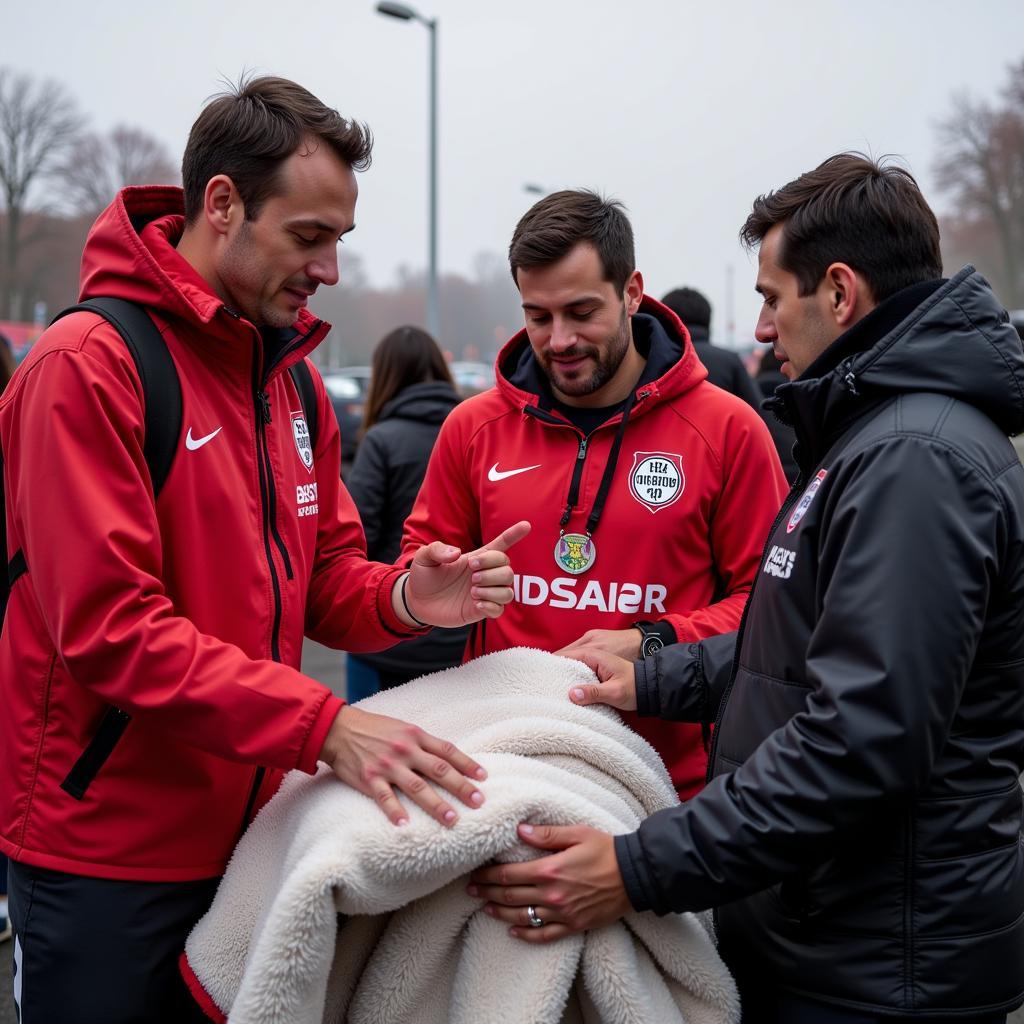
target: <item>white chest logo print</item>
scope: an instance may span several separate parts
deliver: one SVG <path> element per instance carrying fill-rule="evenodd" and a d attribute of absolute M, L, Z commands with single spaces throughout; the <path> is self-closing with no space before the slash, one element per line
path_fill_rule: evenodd
<path fill-rule="evenodd" d="M 215 438 L 221 431 L 221 427 L 206 435 L 197 439 L 193 437 L 191 427 L 189 427 L 185 441 L 186 448 L 191 451 L 197 450 Z"/>
<path fill-rule="evenodd" d="M 539 468 L 541 464 L 504 471 L 498 471 L 498 463 L 496 462 L 490 469 L 487 475 L 490 482 L 498 482 L 507 478 Z"/>

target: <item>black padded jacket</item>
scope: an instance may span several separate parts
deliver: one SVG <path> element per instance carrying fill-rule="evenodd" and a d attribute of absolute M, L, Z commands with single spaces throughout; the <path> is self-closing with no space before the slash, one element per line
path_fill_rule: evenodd
<path fill-rule="evenodd" d="M 773 526 L 739 632 L 689 645 L 675 645 L 636 665 L 639 711 L 688 721 L 717 720 L 706 789 L 686 804 L 656 813 L 615 845 L 633 906 L 661 913 L 715 907 L 722 955 L 750 991 L 762 984 L 884 1017 L 892 1014 L 960 1016 L 1011 1009 L 1024 1000 L 1024 860 L 1020 775 L 1024 767 L 1024 470 L 1006 437 L 1024 429 L 1024 351 L 986 282 L 968 266 L 953 279 L 899 292 L 834 343 L 800 379 L 780 387 L 775 400 L 796 429 L 801 478 Z"/>

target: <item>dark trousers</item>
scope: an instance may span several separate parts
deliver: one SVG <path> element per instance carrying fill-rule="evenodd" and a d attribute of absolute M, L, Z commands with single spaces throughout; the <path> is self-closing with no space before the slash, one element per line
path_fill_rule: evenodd
<path fill-rule="evenodd" d="M 873 1014 L 809 1000 L 783 993 L 748 989 L 741 992 L 743 1011 L 741 1024 L 899 1024 L 906 1021 L 915 1024 L 1006 1024 L 1007 1013 L 988 1014 L 966 1017 L 949 1017 L 889 1016 L 883 1017 Z"/>
<path fill-rule="evenodd" d="M 212 903 L 219 879 L 171 883 L 112 881 L 46 870 L 10 862 L 9 905 L 14 934 L 14 992 L 21 1024 L 208 1024 L 208 1020 L 190 996 L 176 966 L 189 931 Z"/>

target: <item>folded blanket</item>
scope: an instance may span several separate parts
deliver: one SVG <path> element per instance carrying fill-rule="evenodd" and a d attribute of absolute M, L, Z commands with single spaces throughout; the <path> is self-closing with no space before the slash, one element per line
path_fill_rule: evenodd
<path fill-rule="evenodd" d="M 428 731 L 454 741 L 487 768 L 486 803 L 479 809 L 462 808 L 457 826 L 447 830 L 410 803 L 408 826 L 394 828 L 370 799 L 342 784 L 325 767 L 314 777 L 293 772 L 240 840 L 210 911 L 189 936 L 182 968 L 194 992 L 213 1018 L 239 1024 L 543 1024 L 586 1022 L 725 1024 L 740 1020 L 735 986 L 706 933 L 692 915 L 630 914 L 620 923 L 543 946 L 528 945 L 509 937 L 506 925 L 482 913 L 482 903 L 464 893 L 469 871 L 492 860 L 523 860 L 538 854 L 517 840 L 516 823 L 587 824 L 616 834 L 631 831 L 650 813 L 677 801 L 658 754 L 608 707 L 577 708 L 566 698 L 569 687 L 594 678 L 579 662 L 522 647 L 488 656 L 365 699 L 359 707 L 415 722 Z"/>

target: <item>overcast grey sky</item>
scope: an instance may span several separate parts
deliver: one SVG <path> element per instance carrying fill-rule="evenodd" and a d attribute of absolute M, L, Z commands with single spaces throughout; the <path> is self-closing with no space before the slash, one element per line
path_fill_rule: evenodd
<path fill-rule="evenodd" d="M 850 148 L 901 155 L 931 198 L 936 119 L 946 114 L 952 93 L 966 89 L 978 98 L 995 98 L 1009 62 L 1024 56 L 1024 7 L 1019 0 L 979 0 L 969 8 L 949 0 L 859 0 L 855 3 L 786 1 L 713 4 L 688 0 L 517 0 L 415 0 L 419 11 L 440 18 L 440 268 L 469 274 L 479 251 L 504 253 L 517 218 L 536 200 L 522 186 L 594 187 L 626 203 L 636 232 L 638 262 L 649 293 L 658 296 L 679 283 L 701 287 L 714 302 L 717 340 L 727 340 L 727 267 L 735 268 L 735 341 L 748 339 L 759 307 L 753 289 L 756 261 L 742 250 L 735 237 L 755 195 L 784 183 L 834 152 Z M 372 0 L 308 0 L 300 4 L 252 0 L 180 0 L 161 6 L 123 0 L 59 0 L 30 4 L 10 0 L 4 22 L 0 63 L 64 82 L 98 129 L 124 123 L 143 125 L 179 156 L 190 125 L 220 78 L 249 69 L 291 76 L 347 115 L 369 122 L 376 136 L 373 166 L 361 179 L 356 231 L 345 243 L 363 258 L 373 284 L 389 284 L 399 264 L 421 268 L 426 262 L 427 32 L 421 25 L 379 16 Z"/>

